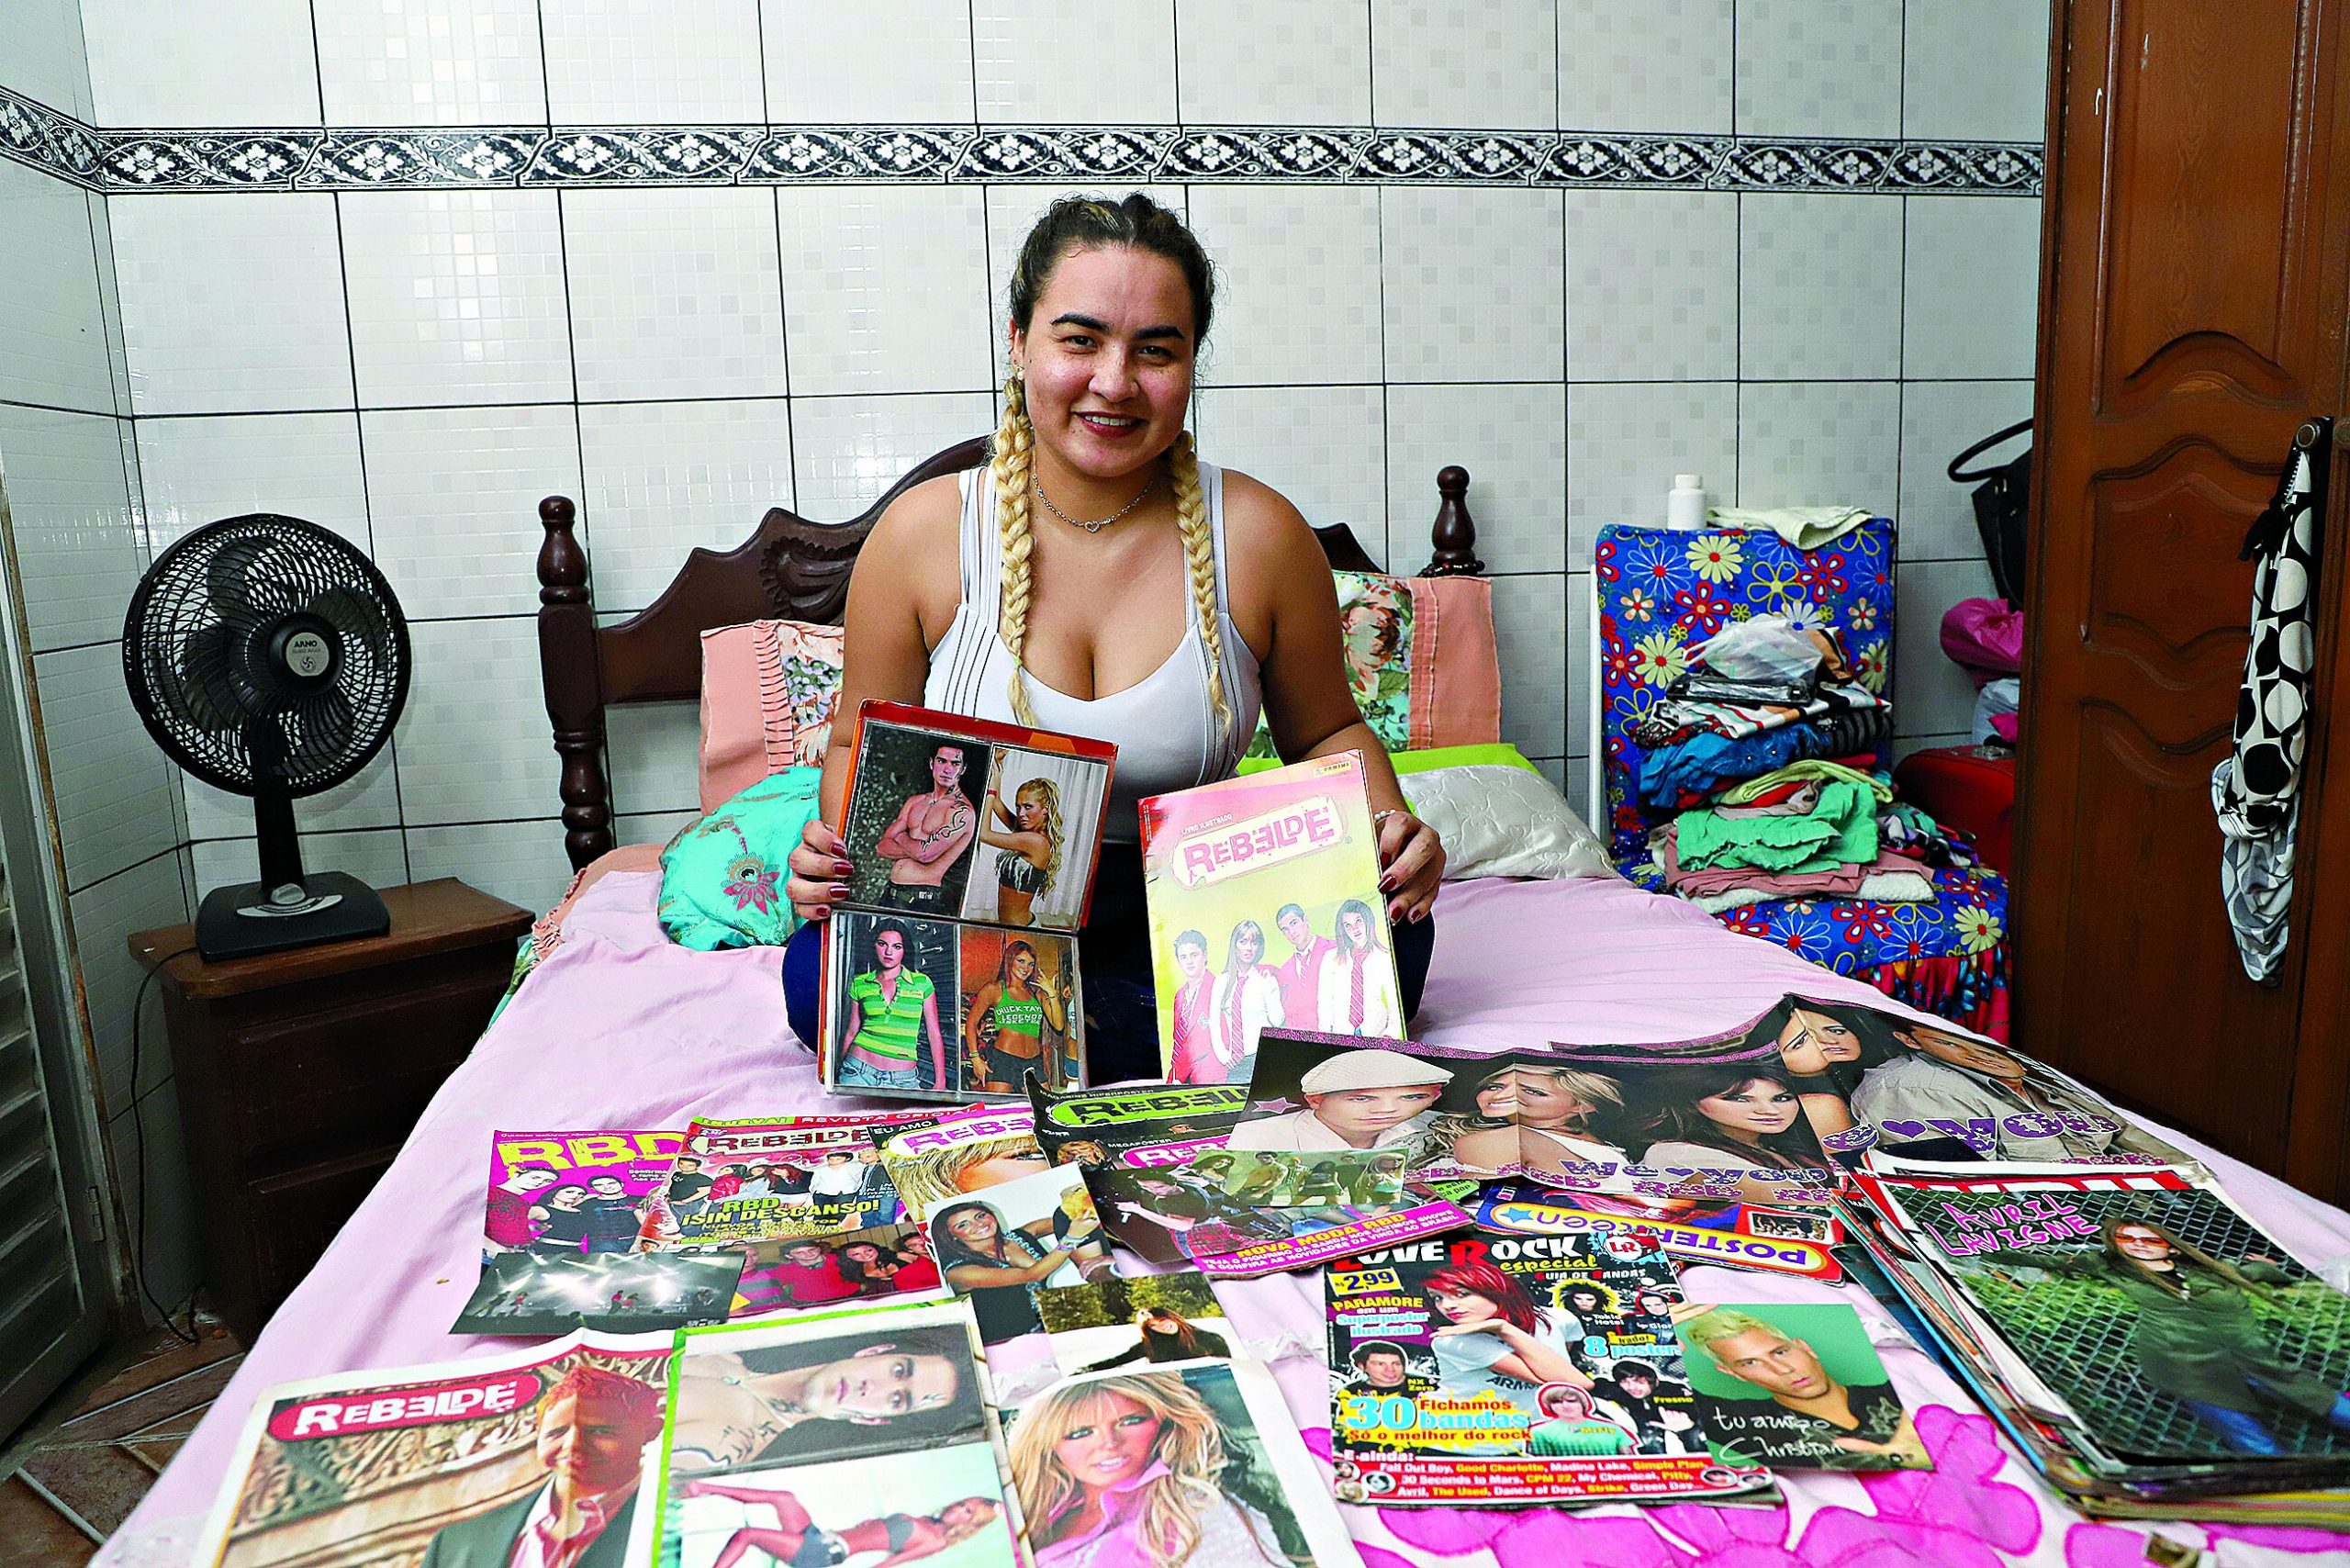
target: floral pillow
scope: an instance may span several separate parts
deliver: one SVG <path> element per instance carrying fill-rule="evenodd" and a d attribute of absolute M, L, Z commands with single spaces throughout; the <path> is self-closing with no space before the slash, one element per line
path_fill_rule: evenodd
<path fill-rule="evenodd" d="M 1367 724 L 1390 754 L 1440 745 L 1492 744 L 1499 740 L 1499 674 L 1493 633 L 1490 583 L 1476 577 L 1409 578 L 1342 570 L 1334 572 L 1342 636 L 1341 649 L 1348 687 Z M 1273 740 L 1261 716 L 1247 756 L 1269 759 L 1276 755 Z"/>
<path fill-rule="evenodd" d="M 662 877 L 657 915 L 666 935 L 676 944 L 699 952 L 753 946 L 781 946 L 799 921 L 783 893 L 790 850 L 800 843 L 804 825 L 820 812 L 821 768 L 796 765 L 753 783 L 675 836 L 661 854 Z"/>
<path fill-rule="evenodd" d="M 845 655 L 843 628 L 786 620 L 764 620 L 703 633 L 700 804 L 707 813 L 755 780 L 794 767 L 820 767 L 823 760 L 839 697 Z"/>

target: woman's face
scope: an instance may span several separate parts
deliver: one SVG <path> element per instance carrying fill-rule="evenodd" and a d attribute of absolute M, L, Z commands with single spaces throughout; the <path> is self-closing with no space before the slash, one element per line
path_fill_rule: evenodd
<path fill-rule="evenodd" d="M 1519 1108 L 1518 1085 L 1515 1071 L 1504 1069 L 1478 1087 L 1475 1092 L 1475 1100 L 1481 1114 L 1489 1118 L 1501 1119 L 1515 1115 Z"/>
<path fill-rule="evenodd" d="M 1163 1312 L 1156 1312 L 1147 1315 L 1142 1325 L 1147 1331 L 1161 1334 L 1174 1334 L 1180 1332 L 1181 1325 L 1174 1317 Z"/>
<path fill-rule="evenodd" d="M 512 1185 L 523 1191 L 536 1191 L 551 1185 L 556 1179 L 555 1172 L 545 1168 L 534 1168 L 518 1172 L 512 1179 Z"/>
<path fill-rule="evenodd" d="M 2139 1261 L 2161 1261 L 2170 1258 L 2174 1249 L 2158 1232 L 2143 1226 L 2125 1226 L 2117 1228 L 2114 1238 L 2116 1248 L 2124 1256 Z"/>
<path fill-rule="evenodd" d="M 1131 1482 L 1148 1468 L 1162 1422 L 1139 1403 L 1117 1392 L 1106 1391 L 1068 1417 L 1054 1448 L 1055 1460 L 1090 1495 Z"/>
<path fill-rule="evenodd" d="M 1239 963 L 1244 966 L 1253 966 L 1259 960 L 1263 947 L 1262 933 L 1253 925 L 1242 927 L 1236 935 L 1236 947 Z"/>
<path fill-rule="evenodd" d="M 1032 952 L 1021 948 L 1011 955 L 1010 969 L 1012 978 L 1014 982 L 1024 986 L 1034 976 L 1036 970 L 1036 961 Z"/>
<path fill-rule="evenodd" d="M 998 1234 L 999 1226 L 992 1213 L 983 1208 L 972 1208 L 960 1211 L 951 1215 L 946 1222 L 946 1229 L 963 1244 L 975 1249 L 983 1249 L 994 1241 Z"/>
<path fill-rule="evenodd" d="M 1066 252 L 1051 269 L 1025 331 L 1013 328 L 1012 359 L 1024 367 L 1027 409 L 1038 442 L 1065 466 L 1091 479 L 1111 480 L 1131 475 L 1166 452 L 1181 431 L 1192 388 L 1196 345 L 1191 293 L 1176 263 L 1152 252 L 1123 246 Z"/>
<path fill-rule="evenodd" d="M 1487 1298 L 1471 1292 L 1453 1293 L 1439 1289 L 1428 1291 L 1428 1299 L 1437 1312 L 1451 1323 L 1483 1323 L 1494 1320 L 1499 1316 L 1499 1309 Z"/>
<path fill-rule="evenodd" d="M 879 1249 L 872 1243 L 858 1242 L 850 1244 L 843 1249 L 843 1256 L 846 1259 L 868 1267 L 880 1261 Z"/>
<path fill-rule="evenodd" d="M 1016 798 L 1016 817 L 1023 830 L 1033 832 L 1041 831 L 1046 824 L 1047 810 L 1041 797 L 1031 790 L 1023 790 Z"/>
<path fill-rule="evenodd" d="M 1552 1128 L 1577 1123 L 1595 1109 L 1590 1103 L 1569 1092 L 1556 1081 L 1532 1071 L 1516 1075 L 1516 1115 L 1520 1125 L 1540 1128 Z"/>
<path fill-rule="evenodd" d="M 877 961 L 883 969 L 894 969 L 901 966 L 904 949 L 903 936 L 893 931 L 883 931 L 874 938 L 874 946 Z"/>
<path fill-rule="evenodd" d="M 973 1192 L 1048 1168 L 1042 1151 L 1023 1151 L 999 1155 L 979 1161 L 959 1174 L 957 1180 L 957 1191 Z"/>
<path fill-rule="evenodd" d="M 1829 1063 L 1857 1060 L 1863 1052 L 1859 1036 L 1842 1023 L 1822 1014 L 1796 1009 L 1779 1033 L 1777 1045 L 1782 1063 L 1790 1073 L 1810 1077 L 1827 1072 Z"/>
<path fill-rule="evenodd" d="M 1370 940 L 1370 932 L 1368 920 L 1360 911 L 1348 911 L 1343 914 L 1341 923 L 1350 944 L 1357 949 L 1368 947 Z"/>
<path fill-rule="evenodd" d="M 1800 1113 L 1800 1102 L 1793 1092 L 1776 1082 L 1757 1079 L 1745 1081 L 1719 1094 L 1698 1099 L 1695 1104 L 1703 1116 L 1734 1134 L 1744 1133 L 1761 1137 L 1785 1131 Z"/>

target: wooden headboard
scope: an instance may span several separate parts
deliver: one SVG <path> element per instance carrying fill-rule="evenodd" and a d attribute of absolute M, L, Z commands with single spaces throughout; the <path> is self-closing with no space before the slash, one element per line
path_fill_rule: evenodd
<path fill-rule="evenodd" d="M 867 510 L 845 523 L 818 523 L 779 507 L 769 509 L 745 543 L 723 554 L 696 547 L 664 591 L 643 611 L 609 628 L 597 626 L 587 551 L 576 533 L 576 505 L 568 497 L 550 496 L 538 508 L 545 535 L 537 561 L 541 677 L 560 768 L 559 790 L 566 851 L 576 869 L 613 847 L 612 812 L 605 756 L 605 710 L 615 705 L 699 699 L 702 632 L 767 617 L 838 624 L 856 553 L 884 510 L 904 490 L 929 478 L 979 466 L 989 459 L 989 437 L 977 437 L 946 448 L 915 465 Z M 1437 474 L 1438 502 L 1430 532 L 1431 556 L 1418 576 L 1477 574 L 1484 569 L 1474 550 L 1475 529 L 1464 499 L 1471 476 L 1456 465 Z M 1382 571 L 1345 524 L 1315 529 L 1334 569 Z"/>

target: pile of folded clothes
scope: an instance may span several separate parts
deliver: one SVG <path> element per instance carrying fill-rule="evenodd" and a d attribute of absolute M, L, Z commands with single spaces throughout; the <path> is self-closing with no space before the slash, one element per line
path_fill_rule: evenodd
<path fill-rule="evenodd" d="M 1693 651 L 1693 663 L 1633 736 L 1650 752 L 1639 780 L 1643 801 L 1678 814 L 1650 835 L 1651 850 L 1670 890 L 1712 913 L 1784 899 L 1855 898 L 1887 903 L 1933 902 L 1929 868 L 1974 864 L 1971 844 L 1897 801 L 1889 778 L 1871 769 L 1873 755 L 1890 729 L 1890 708 L 1852 677 L 1832 635 L 1758 616 Z"/>

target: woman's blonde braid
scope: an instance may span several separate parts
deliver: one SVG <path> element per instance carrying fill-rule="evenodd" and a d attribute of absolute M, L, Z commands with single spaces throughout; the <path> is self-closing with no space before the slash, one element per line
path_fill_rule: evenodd
<path fill-rule="evenodd" d="M 1191 587 L 1207 659 L 1207 686 L 1219 748 L 1229 747 L 1233 718 L 1222 678 L 1224 655 L 1216 599 L 1213 536 L 1192 434 L 1187 430 L 1181 434 L 1170 452 L 1170 476 Z"/>
<path fill-rule="evenodd" d="M 1032 563 L 1034 537 L 1030 496 L 1035 432 L 1025 411 L 1024 379 L 1016 367 L 1006 379 L 1004 415 L 994 439 L 990 473 L 994 490 L 1000 543 L 999 633 L 1013 661 L 1009 695 L 1013 712 L 1021 723 L 1033 726 L 1038 723 L 1027 692 L 1023 655 L 1033 584 Z"/>

